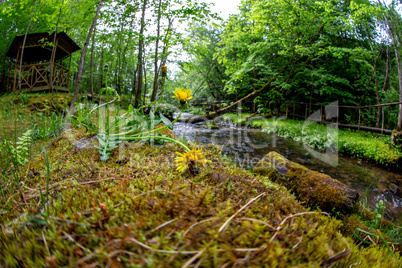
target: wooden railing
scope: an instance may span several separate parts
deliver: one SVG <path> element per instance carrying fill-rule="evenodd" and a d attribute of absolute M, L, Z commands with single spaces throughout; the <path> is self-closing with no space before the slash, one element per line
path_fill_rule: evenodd
<path fill-rule="evenodd" d="M 51 83 L 50 63 L 49 62 L 45 63 L 42 63 L 25 65 L 21 66 L 21 73 L 18 65 L 15 66 L 14 73 L 14 79 L 13 90 L 19 90 L 18 80 L 20 81 L 21 89 L 27 89 L 31 90 L 37 87 L 46 88 L 50 88 L 52 83 L 54 88 L 61 87 L 68 87 L 69 77 L 69 69 L 59 64 L 54 63 L 53 74 Z"/>
<path fill-rule="evenodd" d="M 345 128 L 355 129 L 359 132 L 363 130 L 385 134 L 392 134 L 393 130 L 385 129 L 385 112 L 384 108 L 387 106 L 394 106 L 401 105 L 402 102 L 398 102 L 381 104 L 361 106 L 334 105 L 328 104 L 329 105 L 300 102 L 288 102 L 281 107 L 283 110 L 283 106 L 286 110 L 285 118 L 294 118 L 307 120 L 310 113 L 315 110 L 311 106 L 320 107 L 317 110 L 320 114 L 316 120 L 308 119 L 311 121 L 315 121 L 319 123 L 325 123 L 326 119 L 326 114 L 324 110 L 325 107 L 331 107 L 351 109 L 358 109 L 358 124 L 354 125 L 346 123 L 342 123 L 338 122 L 338 126 Z M 362 123 L 362 117 L 361 110 L 369 108 L 377 108 L 379 107 L 382 109 L 381 128 L 377 127 L 363 126 Z M 295 106 L 298 104 L 305 106 L 305 115 L 295 113 Z"/>

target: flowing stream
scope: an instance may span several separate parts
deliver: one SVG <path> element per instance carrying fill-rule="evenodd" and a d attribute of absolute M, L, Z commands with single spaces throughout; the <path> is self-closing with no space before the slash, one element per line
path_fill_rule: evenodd
<path fill-rule="evenodd" d="M 235 163 L 244 168 L 253 168 L 256 163 L 268 153 L 272 151 L 276 151 L 288 159 L 303 165 L 313 170 L 327 174 L 333 178 L 339 180 L 353 189 L 359 192 L 361 200 L 365 200 L 370 208 L 374 211 L 376 203 L 380 200 L 383 200 L 387 209 L 385 217 L 395 222 L 400 223 L 402 219 L 402 174 L 395 173 L 375 166 L 360 160 L 343 155 L 339 155 L 337 167 L 332 166 L 327 164 L 312 156 L 303 143 L 292 140 L 279 137 L 275 135 L 270 135 L 260 130 L 234 126 L 227 122 L 219 120 L 214 120 L 214 124 L 219 126 L 219 129 L 207 129 L 205 123 L 190 124 L 188 123 L 174 123 L 174 131 L 177 137 L 187 139 L 188 141 L 206 144 L 213 143 L 217 145 L 223 146 L 222 153 L 232 159 Z M 191 117 L 191 115 L 183 113 L 182 118 Z"/>

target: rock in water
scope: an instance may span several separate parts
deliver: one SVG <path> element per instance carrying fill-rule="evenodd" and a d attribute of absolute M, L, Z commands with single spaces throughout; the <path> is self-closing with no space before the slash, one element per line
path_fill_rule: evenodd
<path fill-rule="evenodd" d="M 254 168 L 254 172 L 263 175 L 267 175 L 269 179 L 283 185 L 296 195 L 299 200 L 306 203 L 311 206 L 318 206 L 321 210 L 329 212 L 340 212 L 347 215 L 351 213 L 359 197 L 358 192 L 349 188 L 344 184 L 336 180 L 325 174 L 314 171 L 294 162 L 290 161 L 276 152 L 271 152 L 263 157 Z"/>

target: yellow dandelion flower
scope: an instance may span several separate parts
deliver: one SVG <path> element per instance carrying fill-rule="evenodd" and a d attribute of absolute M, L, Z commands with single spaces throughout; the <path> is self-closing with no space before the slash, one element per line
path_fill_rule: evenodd
<path fill-rule="evenodd" d="M 195 143 L 193 150 L 191 150 L 185 153 L 182 153 L 176 152 L 177 156 L 178 155 L 175 160 L 176 166 L 177 166 L 177 170 L 181 172 L 185 171 L 187 169 L 194 175 L 199 173 L 199 169 L 198 166 L 206 163 L 211 162 L 211 161 L 204 159 L 204 156 L 202 152 L 202 149 L 197 149 L 196 145 Z"/>
<path fill-rule="evenodd" d="M 183 105 L 187 100 L 194 98 L 190 95 L 192 94 L 190 90 L 188 89 L 178 88 L 180 89 L 176 89 L 173 92 L 175 96 L 172 98 L 178 98 Z"/>

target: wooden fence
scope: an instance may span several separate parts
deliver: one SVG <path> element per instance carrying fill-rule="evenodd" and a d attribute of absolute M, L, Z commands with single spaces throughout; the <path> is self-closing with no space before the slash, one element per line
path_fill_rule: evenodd
<path fill-rule="evenodd" d="M 19 68 L 13 69 L 13 80 L 11 75 L 9 77 L 6 89 L 8 90 L 15 91 L 19 90 L 18 79 L 20 79 L 21 89 L 25 91 L 38 91 L 51 88 L 51 83 L 56 88 L 61 90 L 65 90 L 68 86 L 70 73 L 69 69 L 57 63 L 54 63 L 53 73 L 52 77 L 52 81 L 50 81 L 51 74 L 50 71 L 50 61 L 45 63 L 41 63 L 25 65 L 21 66 L 21 73 Z"/>
<path fill-rule="evenodd" d="M 358 125 L 346 124 L 338 124 L 339 127 L 346 128 L 357 129 L 358 132 L 360 132 L 360 129 L 383 134 L 392 134 L 392 130 L 386 129 L 384 128 L 385 116 L 384 108 L 387 106 L 391 106 L 398 105 L 402 104 L 402 102 L 398 102 L 382 104 L 361 106 L 334 105 L 315 104 L 303 102 L 294 102 L 286 104 L 286 118 L 290 117 L 297 118 L 307 120 L 312 106 L 319 107 L 320 115 L 318 122 L 321 123 L 325 123 L 326 119 L 325 113 L 323 113 L 325 107 L 332 107 L 352 109 L 358 109 Z M 361 126 L 361 121 L 362 117 L 361 112 L 362 109 L 373 108 L 377 108 L 381 106 L 382 112 L 382 124 L 381 128 L 365 126 Z M 304 118 L 301 114 L 296 114 L 296 104 L 305 105 L 305 113 Z M 289 108 L 291 108 L 293 113 L 290 113 Z"/>

